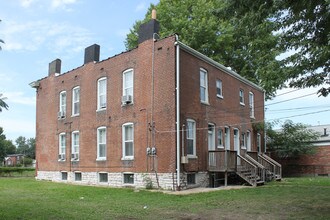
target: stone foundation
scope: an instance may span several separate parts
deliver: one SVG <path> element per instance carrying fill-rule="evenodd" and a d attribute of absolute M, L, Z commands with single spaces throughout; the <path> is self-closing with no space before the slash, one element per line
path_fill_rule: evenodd
<path fill-rule="evenodd" d="M 166 190 L 176 190 L 176 173 L 157 173 L 158 180 L 157 182 L 156 173 L 124 173 L 84 172 L 48 171 L 38 171 L 36 179 L 39 180 L 45 180 L 57 182 L 61 182 L 74 184 L 102 186 L 117 187 L 148 188 L 146 187 L 159 188 Z M 198 173 L 195 173 L 195 184 L 187 184 L 187 174 L 181 174 L 181 189 L 191 188 L 198 187 L 206 187 L 209 185 L 207 172 L 202 172 Z M 125 183 L 124 178 L 125 174 L 132 175 L 134 177 L 131 183 Z M 107 181 L 100 180 L 100 173 L 108 177 Z M 77 175 L 80 175 L 81 172 L 81 179 L 76 179 Z"/>

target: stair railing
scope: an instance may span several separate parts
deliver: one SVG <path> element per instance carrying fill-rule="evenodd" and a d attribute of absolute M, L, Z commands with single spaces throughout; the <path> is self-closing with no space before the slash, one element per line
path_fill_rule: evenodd
<path fill-rule="evenodd" d="M 261 156 L 273 164 L 274 164 L 275 168 L 274 166 L 274 172 L 276 179 L 281 179 L 282 177 L 282 168 L 281 164 L 280 164 L 276 161 L 270 157 L 263 153 L 262 154 Z"/>
<path fill-rule="evenodd" d="M 256 180 L 257 174 L 257 167 L 253 164 L 243 157 L 239 155 L 237 155 L 237 160 L 240 160 L 240 165 L 237 165 L 237 174 L 241 177 L 251 185 L 253 186 L 257 186 L 257 178 Z"/>
<path fill-rule="evenodd" d="M 265 182 L 265 167 L 253 158 L 247 154 L 245 156 L 247 160 L 248 160 L 254 164 L 257 168 L 257 175 L 260 179 L 261 182 Z"/>

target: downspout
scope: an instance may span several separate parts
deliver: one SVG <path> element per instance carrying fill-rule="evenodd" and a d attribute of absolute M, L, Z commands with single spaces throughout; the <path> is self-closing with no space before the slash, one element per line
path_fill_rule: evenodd
<path fill-rule="evenodd" d="M 180 64 L 179 55 L 180 47 L 178 43 L 178 35 L 175 35 L 176 39 L 175 43 L 176 49 L 176 148 L 177 154 L 176 161 L 177 181 L 177 190 L 180 190 Z"/>
<path fill-rule="evenodd" d="M 267 150 L 266 145 L 266 137 L 267 139 L 266 132 L 266 119 L 265 114 L 266 116 L 265 100 L 265 90 L 264 92 L 264 105 L 263 106 L 264 110 L 263 108 L 264 114 L 264 152 L 265 154 Z"/>

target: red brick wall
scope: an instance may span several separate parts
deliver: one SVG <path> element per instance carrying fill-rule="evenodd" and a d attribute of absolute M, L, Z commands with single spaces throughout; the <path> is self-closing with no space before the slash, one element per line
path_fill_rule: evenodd
<path fill-rule="evenodd" d="M 251 131 L 251 145 L 252 151 L 257 151 L 256 142 L 256 131 L 253 130 L 251 121 L 262 121 L 264 118 L 264 96 L 263 92 L 252 87 L 238 80 L 230 75 L 184 51 L 180 51 L 180 57 L 181 91 L 180 95 L 181 103 L 181 123 L 186 123 L 186 119 L 192 119 L 196 121 L 196 143 L 197 159 L 190 159 L 188 164 L 184 165 L 185 170 L 190 171 L 204 171 L 207 169 L 208 153 L 208 123 L 214 124 L 216 133 L 219 128 L 223 129 L 224 134 L 224 126 L 229 126 L 231 134 L 230 136 L 231 150 L 234 150 L 233 143 L 233 128 L 239 129 L 240 136 L 242 132 Z M 208 87 L 209 105 L 200 103 L 200 68 L 206 69 L 208 76 Z M 251 119 L 249 113 L 249 92 L 254 92 L 255 112 L 255 120 Z M 217 97 L 216 92 L 216 79 L 222 79 L 223 99 Z M 244 89 L 244 94 L 245 106 L 240 105 L 239 98 L 239 89 Z"/>
<path fill-rule="evenodd" d="M 283 170 L 283 174 L 286 176 L 302 176 L 306 175 L 311 176 L 315 176 L 320 174 L 322 175 L 326 174 L 330 175 L 330 146 L 318 146 L 320 147 L 316 147 L 316 153 L 311 155 L 305 155 L 301 156 L 298 158 L 292 158 L 284 160 L 280 160 L 281 165 L 282 163 Z"/>
<path fill-rule="evenodd" d="M 70 171 L 78 170 L 84 172 L 93 171 L 116 172 L 126 171 L 131 172 L 145 172 L 147 168 L 147 158 L 146 154 L 147 112 L 149 124 L 151 120 L 151 93 L 152 51 L 153 41 L 150 40 L 140 44 L 138 48 L 97 63 L 91 62 L 57 77 L 53 75 L 41 80 L 37 98 L 37 140 L 36 145 L 38 169 L 45 171 L 63 170 Z M 175 75 L 174 36 L 155 43 L 155 65 L 154 80 L 155 84 L 154 101 L 154 117 L 156 130 L 175 130 Z M 159 172 L 175 172 L 175 136 L 171 133 L 161 134 L 156 134 L 157 157 L 155 159 L 155 166 Z M 122 161 L 122 124 L 128 122 L 134 122 L 134 161 Z M 134 68 L 134 105 L 121 107 L 122 87 L 122 72 L 130 68 Z M 107 161 L 96 161 L 97 147 L 97 129 L 101 126 L 107 126 Z M 97 112 L 97 79 L 107 76 L 107 111 Z M 70 163 L 71 141 L 71 132 L 76 130 L 80 131 L 80 158 L 79 162 Z M 76 117 L 71 117 L 72 89 L 76 86 L 80 86 L 80 115 Z M 59 107 L 59 94 L 62 90 L 67 92 L 67 117 L 63 120 L 57 120 L 57 114 Z M 58 135 L 66 131 L 66 162 L 58 162 L 58 149 Z M 149 131 L 149 139 L 147 143 L 151 144 L 151 136 Z M 149 168 L 152 165 L 149 158 Z"/>

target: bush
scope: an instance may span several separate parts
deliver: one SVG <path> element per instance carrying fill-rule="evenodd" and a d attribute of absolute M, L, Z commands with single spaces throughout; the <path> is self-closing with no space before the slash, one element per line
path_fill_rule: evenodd
<path fill-rule="evenodd" d="M 34 168 L 30 168 L 16 167 L 0 167 L 0 176 L 11 176 L 16 173 L 17 174 L 19 174 L 22 175 L 24 171 L 33 172 L 36 170 Z"/>

